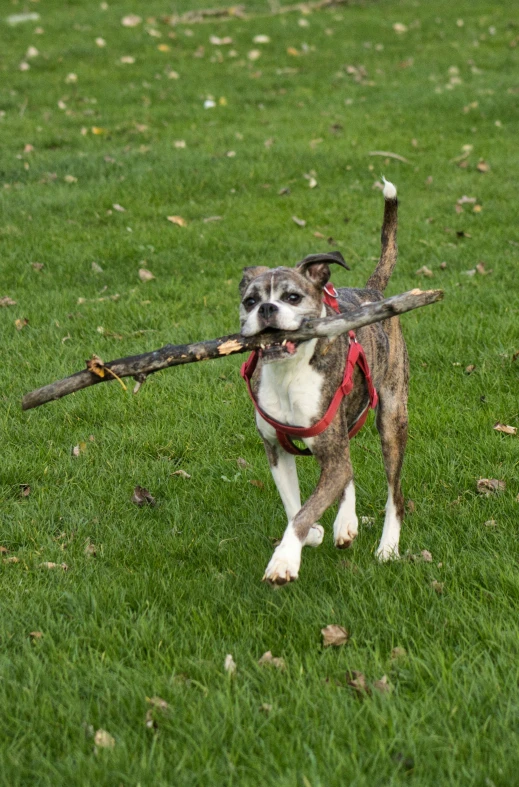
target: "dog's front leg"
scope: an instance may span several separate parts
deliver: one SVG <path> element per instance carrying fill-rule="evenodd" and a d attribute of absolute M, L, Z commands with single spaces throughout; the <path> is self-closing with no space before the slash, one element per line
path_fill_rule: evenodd
<path fill-rule="evenodd" d="M 334 523 L 334 536 L 335 546 L 340 549 L 344 549 L 349 548 L 356 537 L 358 533 L 358 518 L 356 512 L 356 502 L 355 487 L 352 474 L 351 478 L 345 488 L 341 500 L 338 513 Z"/>
<path fill-rule="evenodd" d="M 300 565 L 302 548 L 306 543 L 313 525 L 330 505 L 336 500 L 346 486 L 351 470 L 351 466 L 348 455 L 347 461 L 339 464 L 334 457 L 321 465 L 321 475 L 317 486 L 313 493 L 297 514 L 289 522 L 281 542 L 274 552 L 265 572 L 264 579 L 272 584 L 281 585 L 297 579 Z"/>
<path fill-rule="evenodd" d="M 270 441 L 263 437 L 266 452 L 273 478 L 281 498 L 289 522 L 293 520 L 301 508 L 300 492 L 295 457 L 284 450 L 277 441 Z M 304 545 L 315 547 L 321 545 L 324 535 L 324 528 L 318 523 L 314 523 L 308 533 Z"/>

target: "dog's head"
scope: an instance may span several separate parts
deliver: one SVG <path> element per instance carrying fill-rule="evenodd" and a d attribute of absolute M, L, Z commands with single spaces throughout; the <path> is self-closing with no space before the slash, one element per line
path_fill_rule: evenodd
<path fill-rule="evenodd" d="M 239 288 L 241 297 L 240 314 L 241 330 L 242 336 L 249 337 L 269 329 L 297 330 L 305 319 L 321 316 L 323 305 L 323 290 L 330 277 L 330 263 L 336 263 L 349 270 L 340 252 L 332 252 L 307 256 L 293 268 L 281 267 L 273 269 L 261 266 L 245 268 Z M 284 345 L 276 344 L 266 345 L 262 350 L 261 354 L 265 361 L 279 360 L 294 354 L 297 349 L 296 343 L 288 341 Z"/>

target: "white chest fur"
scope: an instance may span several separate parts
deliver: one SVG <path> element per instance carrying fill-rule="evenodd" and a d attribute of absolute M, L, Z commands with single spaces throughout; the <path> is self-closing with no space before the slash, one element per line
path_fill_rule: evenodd
<path fill-rule="evenodd" d="M 301 345 L 295 357 L 264 365 L 262 369 L 258 397 L 261 408 L 273 418 L 283 423 L 295 426 L 309 427 L 320 413 L 320 407 L 323 378 L 310 364 L 317 340 L 315 339 Z M 275 438 L 275 430 L 270 426 L 257 414 L 258 427 L 265 438 L 269 440 Z M 310 438 L 307 442 L 312 443 Z"/>

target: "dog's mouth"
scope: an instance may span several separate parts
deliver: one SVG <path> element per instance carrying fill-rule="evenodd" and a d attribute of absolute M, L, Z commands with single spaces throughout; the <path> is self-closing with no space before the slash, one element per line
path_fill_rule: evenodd
<path fill-rule="evenodd" d="M 265 362 L 269 362 L 284 359 L 294 355 L 297 350 L 298 343 L 289 340 L 285 340 L 282 342 L 275 342 L 262 344 L 259 350 L 259 355 L 263 360 Z"/>

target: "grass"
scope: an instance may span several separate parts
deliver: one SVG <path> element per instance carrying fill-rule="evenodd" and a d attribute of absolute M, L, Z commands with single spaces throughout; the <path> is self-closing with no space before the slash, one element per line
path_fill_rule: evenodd
<path fill-rule="evenodd" d="M 518 439 L 492 430 L 496 421 L 518 426 L 517 375 L 517 185 L 517 25 L 510 7 L 484 0 L 433 3 L 390 0 L 313 13 L 270 16 L 263 0 L 248 5 L 263 16 L 174 28 L 160 21 L 170 4 L 111 2 L 105 12 L 95 3 L 44 1 L 26 6 L 41 13 L 41 21 L 8 27 L 4 18 L 27 7 L 7 1 L 2 8 L 0 201 L 0 296 L 10 295 L 17 305 L 0 309 L 1 542 L 20 562 L 0 564 L 3 607 L 0 623 L 0 783 L 4 785 L 216 785 L 296 787 L 343 785 L 519 785 L 518 460 Z M 331 544 L 332 510 L 323 519 L 328 534 L 320 550 L 306 550 L 299 582 L 275 593 L 259 581 L 285 520 L 234 358 L 156 374 L 135 398 L 116 383 L 91 389 L 25 414 L 19 409 L 22 393 L 76 371 L 94 351 L 106 360 L 188 340 L 218 336 L 237 329 L 237 287 L 242 266 L 292 264 L 306 254 L 328 248 L 331 235 L 353 270 L 334 274 L 335 284 L 362 286 L 375 264 L 383 199 L 372 183 L 382 174 L 397 183 L 400 197 L 400 259 L 389 292 L 429 286 L 445 288 L 445 302 L 402 317 L 411 359 L 410 438 L 404 473 L 405 494 L 416 506 L 403 527 L 402 552 L 431 551 L 433 563 L 402 561 L 381 567 L 373 559 L 386 503 L 383 471 L 373 419 L 353 443 L 360 515 L 376 518 L 374 526 L 363 528 L 346 565 Z M 386 673 L 393 692 L 359 699 L 346 686 L 346 671 L 362 670 L 370 684 Z M 341 649 L 322 649 L 319 629 L 330 622 L 348 627 L 352 639 Z M 154 16 L 161 39 L 119 23 L 129 11 Z M 486 498 L 475 493 L 480 476 L 505 480 L 506 492 Z M 136 483 L 149 488 L 157 507 L 138 508 L 129 501 Z M 318 474 L 312 460 L 298 460 L 303 491 L 309 494 Z M 158 727 L 146 727 L 147 698 L 157 695 L 169 702 L 169 712 L 151 711 Z M 284 673 L 256 665 L 266 649 L 286 660 Z M 94 750 L 93 732 L 102 728 L 115 738 L 115 748 Z M 454 210 L 461 195 L 476 196 L 481 212 Z M 397 152 L 411 163 L 369 156 L 373 149 Z M 233 679 L 222 668 L 229 652 L 239 667 Z M 40 569 L 43 561 L 67 562 L 69 571 Z M 233 45 L 214 47 L 208 36 L 232 36 Z M 346 72 L 347 65 L 366 67 L 360 82 Z M 138 267 L 151 269 L 156 280 L 140 283 Z M 483 260 L 491 275 L 465 275 Z M 471 144 L 466 169 L 452 162 Z M 310 190 L 303 174 L 315 169 L 318 187 Z M 166 220 L 180 214 L 189 224 L 181 229 Z M 408 656 L 391 661 L 391 649 L 405 647 Z M 253 44 L 256 34 L 269 35 L 270 44 Z M 36 46 L 40 55 L 26 60 L 27 47 Z M 303 229 L 290 220 L 293 214 L 308 221 Z M 492 168 L 484 174 L 476 169 L 481 158 Z M 395 33 L 393 23 L 407 24 L 407 33 Z M 444 583 L 442 595 L 430 587 L 433 580 Z M 415 275 L 426 264 L 434 278 Z M 209 95 L 218 106 L 202 108 Z"/>

